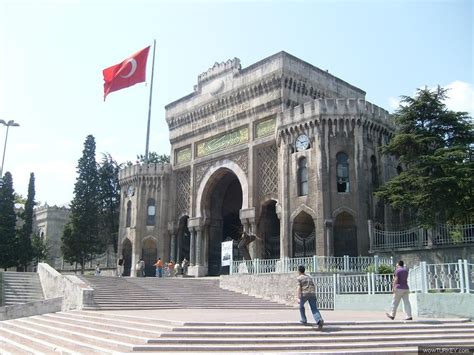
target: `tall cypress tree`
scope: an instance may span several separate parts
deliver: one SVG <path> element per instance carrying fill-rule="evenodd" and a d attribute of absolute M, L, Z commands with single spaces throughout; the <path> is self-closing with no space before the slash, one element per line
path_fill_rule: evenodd
<path fill-rule="evenodd" d="M 71 263 L 76 262 L 81 265 L 81 271 L 83 274 L 85 262 L 96 254 L 101 251 L 98 235 L 99 200 L 98 195 L 98 177 L 97 164 L 95 158 L 95 154 L 96 146 L 94 137 L 90 134 L 86 139 L 84 144 L 83 155 L 79 160 L 77 170 L 78 176 L 75 184 L 73 201 L 71 203 L 71 221 L 62 238 L 62 251 L 65 259 Z"/>
<path fill-rule="evenodd" d="M 3 180 L 3 184 L 0 190 L 0 267 L 6 269 L 17 265 L 17 259 L 15 254 L 16 224 L 16 216 L 14 208 L 15 199 L 14 194 L 12 176 L 10 172 L 6 172 Z"/>
<path fill-rule="evenodd" d="M 31 173 L 28 188 L 28 194 L 26 202 L 24 211 L 21 215 L 24 222 L 23 226 L 19 231 L 16 245 L 18 260 L 18 266 L 24 271 L 26 271 L 28 263 L 33 260 L 33 256 L 32 241 L 31 241 L 33 229 L 33 211 L 35 204 L 34 197 L 35 199 L 35 180 L 34 173 Z"/>
<path fill-rule="evenodd" d="M 100 208 L 99 231 L 100 238 L 104 246 L 113 245 L 115 252 L 117 252 L 117 242 L 119 223 L 119 214 L 120 196 L 118 175 L 120 170 L 121 165 L 114 160 L 110 154 L 103 154 L 103 157 L 98 169 L 99 179 L 99 192 Z"/>

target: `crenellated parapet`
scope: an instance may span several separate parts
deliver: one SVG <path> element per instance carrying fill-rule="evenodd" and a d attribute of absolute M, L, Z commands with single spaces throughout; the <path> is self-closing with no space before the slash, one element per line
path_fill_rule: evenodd
<path fill-rule="evenodd" d="M 278 134 L 280 138 L 285 140 L 286 137 L 293 137 L 297 134 L 310 131 L 320 130 L 326 127 L 334 136 L 339 132 L 347 133 L 354 130 L 355 126 L 361 126 L 366 127 L 368 131 L 376 131 L 391 135 L 395 127 L 391 116 L 388 111 L 363 99 L 346 99 L 324 98 L 309 101 L 301 105 L 286 110 L 279 114 L 278 121 Z"/>
<path fill-rule="evenodd" d="M 205 72 L 204 72 L 198 76 L 198 86 L 203 83 L 211 80 L 218 76 L 219 76 L 230 71 L 232 72 L 236 72 L 240 71 L 241 67 L 240 60 L 239 58 L 233 58 L 235 59 L 230 59 L 224 62 L 219 63 L 217 62 L 210 68 Z"/>
<path fill-rule="evenodd" d="M 172 171 L 171 164 L 167 163 L 160 163 L 156 164 L 138 164 L 126 167 L 119 172 L 119 183 L 122 188 L 131 184 L 144 183 L 147 185 L 152 185 L 157 184 L 158 180 L 166 178 L 171 175 Z"/>

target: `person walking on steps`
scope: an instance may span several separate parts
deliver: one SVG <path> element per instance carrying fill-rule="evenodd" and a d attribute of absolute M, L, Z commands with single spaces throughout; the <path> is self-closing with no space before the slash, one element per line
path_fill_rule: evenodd
<path fill-rule="evenodd" d="M 396 269 L 394 273 L 393 285 L 392 286 L 393 294 L 391 306 L 391 312 L 385 315 L 392 320 L 396 319 L 395 318 L 397 309 L 401 299 L 403 299 L 404 307 L 405 312 L 407 317 L 405 320 L 412 320 L 411 303 L 410 305 L 409 296 L 410 290 L 407 282 L 409 273 L 407 269 L 404 267 L 404 263 L 401 259 L 397 264 Z"/>
<path fill-rule="evenodd" d="M 306 274 L 305 273 L 305 267 L 301 264 L 298 268 L 299 275 L 297 278 L 298 285 L 297 290 L 297 297 L 299 304 L 301 320 L 300 321 L 301 324 L 305 325 L 307 324 L 307 320 L 305 312 L 305 304 L 308 300 L 315 321 L 318 326 L 318 330 L 322 330 L 324 323 L 324 321 L 317 307 L 316 300 L 316 295 L 315 286 L 312 277 Z"/>

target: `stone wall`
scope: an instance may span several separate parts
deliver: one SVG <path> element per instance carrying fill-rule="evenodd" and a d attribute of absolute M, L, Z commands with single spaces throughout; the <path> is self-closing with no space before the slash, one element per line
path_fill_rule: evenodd
<path fill-rule="evenodd" d="M 220 286 L 221 288 L 243 293 L 250 295 L 290 305 L 296 305 L 296 296 L 297 280 L 296 282 L 297 273 L 291 274 L 271 274 L 249 275 L 225 275 L 220 277 Z"/>
<path fill-rule="evenodd" d="M 25 317 L 44 314 L 57 312 L 61 311 L 62 306 L 63 296 L 55 298 L 44 300 L 20 304 L 2 307 L 0 307 L 0 321 Z"/>
<path fill-rule="evenodd" d="M 45 297 L 47 299 L 62 297 L 63 299 L 61 308 L 63 311 L 77 309 L 82 309 L 83 304 L 91 303 L 93 294 L 93 290 L 76 276 L 71 275 L 65 276 L 62 275 L 46 263 L 38 263 L 38 272 Z"/>

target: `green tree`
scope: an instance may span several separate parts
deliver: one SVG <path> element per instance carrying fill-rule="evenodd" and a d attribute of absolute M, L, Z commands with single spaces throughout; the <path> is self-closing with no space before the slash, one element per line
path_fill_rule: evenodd
<path fill-rule="evenodd" d="M 409 208 L 415 215 L 418 222 L 425 226 L 433 225 L 438 222 L 462 223 L 474 216 L 474 163 L 471 156 L 474 137 L 472 118 L 465 113 L 448 110 L 444 102 L 447 97 L 447 90 L 439 87 L 434 90 L 418 89 L 415 97 L 403 96 L 399 108 L 395 113 L 397 128 L 395 135 L 387 145 L 382 148 L 382 153 L 396 156 L 400 161 L 403 168 L 400 174 L 381 187 L 376 193 L 377 197 L 386 199 L 395 209 Z"/>
<path fill-rule="evenodd" d="M 11 172 L 6 172 L 3 178 L 3 184 L 0 190 L 0 267 L 6 269 L 10 267 L 17 266 L 17 258 L 15 253 L 16 225 L 16 214 L 14 209 L 15 199 Z"/>
<path fill-rule="evenodd" d="M 119 221 L 120 191 L 118 176 L 121 168 L 121 165 L 114 160 L 110 154 L 103 154 L 102 160 L 98 167 L 99 189 L 99 201 L 100 205 L 99 224 L 99 236 L 102 242 L 106 246 L 113 245 L 115 252 L 117 252 Z"/>
<path fill-rule="evenodd" d="M 85 139 L 83 154 L 79 160 L 77 169 L 78 175 L 75 185 L 74 192 L 74 197 L 71 203 L 71 223 L 66 227 L 62 237 L 62 244 L 61 248 L 64 258 L 71 263 L 78 262 L 81 266 L 81 274 L 84 270 L 85 262 L 98 253 L 103 252 L 98 233 L 99 211 L 99 198 L 98 200 L 99 184 L 97 165 L 95 158 L 95 152 L 96 146 L 94 137 L 90 135 Z"/>
<path fill-rule="evenodd" d="M 40 262 L 45 261 L 48 256 L 49 246 L 47 242 L 46 243 L 46 238 L 41 238 L 36 232 L 32 237 L 31 243 L 32 245 L 32 260 L 36 265 Z"/>
<path fill-rule="evenodd" d="M 148 159 L 148 163 L 170 163 L 170 156 L 165 154 L 159 154 L 155 152 L 149 152 Z M 146 163 L 145 162 L 145 156 L 143 155 L 137 155 L 137 160 L 142 164 Z"/>
<path fill-rule="evenodd" d="M 28 188 L 28 193 L 23 214 L 22 212 L 21 217 L 24 223 L 21 229 L 18 231 L 16 247 L 17 251 L 18 263 L 19 267 L 24 271 L 26 271 L 28 263 L 32 260 L 33 256 L 33 252 L 32 247 L 31 240 L 33 229 L 33 211 L 35 204 L 34 197 L 35 199 L 35 180 L 34 173 L 31 173 Z"/>

